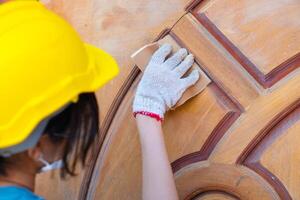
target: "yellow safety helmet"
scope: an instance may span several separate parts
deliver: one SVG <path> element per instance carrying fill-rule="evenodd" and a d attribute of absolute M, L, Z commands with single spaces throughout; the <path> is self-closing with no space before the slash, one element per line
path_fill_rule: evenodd
<path fill-rule="evenodd" d="M 26 140 L 41 121 L 56 112 L 69 102 L 75 101 L 79 94 L 83 92 L 91 92 L 96 90 L 117 75 L 119 71 L 117 64 L 111 56 L 103 51 L 90 45 L 83 43 L 79 36 L 67 22 L 52 12 L 48 10 L 40 3 L 36 1 L 12 1 L 6 3 L 0 4 L 0 149 L 4 149 L 21 143 Z"/>

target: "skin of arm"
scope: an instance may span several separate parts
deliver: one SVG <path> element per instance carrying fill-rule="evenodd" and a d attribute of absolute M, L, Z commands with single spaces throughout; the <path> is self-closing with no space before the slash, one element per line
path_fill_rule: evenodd
<path fill-rule="evenodd" d="M 192 66 L 194 62 L 194 56 L 188 53 L 186 49 L 182 48 L 172 55 L 172 46 L 169 44 L 164 44 L 152 55 L 151 59 L 146 68 L 137 89 L 133 103 L 133 113 L 137 121 L 137 125 L 140 137 L 142 154 L 143 174 L 143 200 L 179 200 L 173 175 L 165 146 L 161 122 L 164 118 L 164 114 L 172 107 L 173 107 L 180 98 L 185 90 L 196 83 L 200 76 L 199 71 L 195 69 L 186 77 L 182 77 Z M 160 118 L 160 121 L 155 120 Z"/>
<path fill-rule="evenodd" d="M 136 119 L 139 132 L 140 139 L 142 151 L 143 177 L 143 200 L 179 200 L 175 184 L 173 175 L 165 146 L 163 133 L 161 123 L 155 119 L 141 114 L 137 114 Z"/>

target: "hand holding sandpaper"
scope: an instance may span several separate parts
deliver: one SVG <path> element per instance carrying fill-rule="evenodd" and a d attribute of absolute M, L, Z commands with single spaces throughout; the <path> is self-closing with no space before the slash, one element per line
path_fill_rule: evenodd
<path fill-rule="evenodd" d="M 173 55 L 171 57 L 172 46 L 168 44 L 162 45 L 158 50 L 156 49 L 160 46 L 156 43 L 145 46 L 132 56 L 137 65 L 143 70 L 147 66 L 144 72 L 142 79 L 139 83 L 133 105 L 133 113 L 143 112 L 149 114 L 158 115 L 160 119 L 163 119 L 164 113 L 168 110 L 176 107 L 182 104 L 187 100 L 198 93 L 205 88 L 210 81 L 207 77 L 194 62 L 193 54 L 188 55 L 187 50 L 182 48 Z M 200 74 L 202 75 L 199 81 L 198 81 Z M 196 85 L 202 80 L 200 85 Z"/>

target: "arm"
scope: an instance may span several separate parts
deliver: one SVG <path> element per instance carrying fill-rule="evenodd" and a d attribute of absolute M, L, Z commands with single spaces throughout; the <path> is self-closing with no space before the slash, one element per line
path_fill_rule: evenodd
<path fill-rule="evenodd" d="M 143 200 L 177 200 L 178 197 L 172 172 L 165 147 L 162 129 L 161 126 L 165 112 L 176 104 L 186 89 L 195 83 L 199 78 L 199 73 L 197 70 L 193 70 L 187 77 L 183 78 L 182 77 L 191 67 L 194 62 L 193 56 L 188 54 L 185 49 L 181 49 L 171 57 L 167 59 L 172 50 L 171 45 L 163 45 L 153 55 L 149 63 L 137 88 L 133 104 L 133 112 L 136 117 L 140 138 L 142 150 L 143 172 Z"/>
<path fill-rule="evenodd" d="M 169 200 L 177 200 L 178 197 L 173 177 L 173 174 L 170 165 L 165 147 L 162 129 L 161 128 L 161 122 L 159 122 L 155 119 L 142 115 L 138 114 L 136 117 L 138 128 L 140 134 L 140 138 L 142 149 L 143 171 L 143 199 L 146 200 L 160 199 Z"/>

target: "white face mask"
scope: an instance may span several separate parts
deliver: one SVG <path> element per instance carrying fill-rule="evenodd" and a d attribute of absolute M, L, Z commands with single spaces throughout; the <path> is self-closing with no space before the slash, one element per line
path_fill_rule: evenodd
<path fill-rule="evenodd" d="M 43 163 L 45 166 L 40 169 L 39 173 L 41 173 L 53 170 L 62 168 L 63 166 L 63 162 L 62 160 L 58 160 L 51 163 L 50 163 L 44 159 L 42 155 L 41 155 L 39 159 L 39 161 Z"/>

